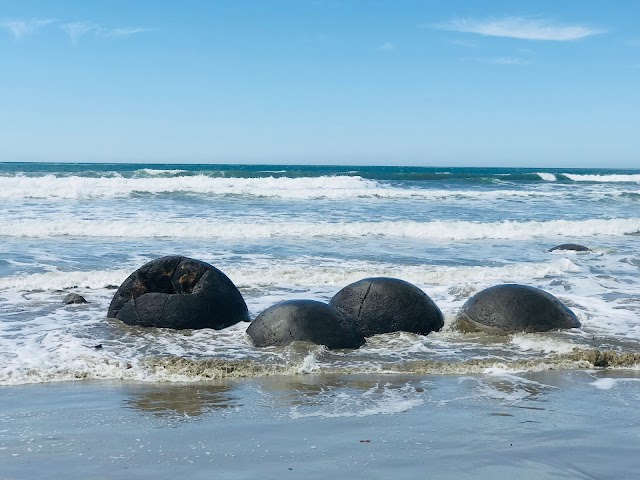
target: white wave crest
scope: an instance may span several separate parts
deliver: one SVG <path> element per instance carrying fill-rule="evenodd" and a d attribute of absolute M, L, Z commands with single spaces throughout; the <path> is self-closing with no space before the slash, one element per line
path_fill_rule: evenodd
<path fill-rule="evenodd" d="M 332 176 L 288 178 L 216 178 L 204 175 L 180 176 L 166 176 L 174 171 L 156 170 L 143 170 L 149 177 L 143 178 L 106 177 L 92 178 L 76 176 L 62 177 L 51 175 L 35 177 L 22 176 L 0 177 L 0 199 L 21 199 L 25 198 L 44 199 L 121 198 L 136 194 L 167 194 L 176 193 L 221 196 L 243 196 L 294 199 L 400 198 L 437 199 L 448 198 L 477 198 L 496 199 L 506 197 L 545 197 L 562 195 L 558 192 L 544 192 L 529 190 L 497 190 L 485 191 L 408 188 L 394 187 L 356 176 Z"/>
<path fill-rule="evenodd" d="M 159 175 L 176 175 L 187 172 L 186 170 L 174 169 L 158 169 L 147 168 L 138 170 L 138 172 L 148 175 L 152 176 Z"/>
<path fill-rule="evenodd" d="M 636 183 L 640 183 L 640 174 L 626 174 L 604 175 L 582 174 L 573 174 L 563 173 L 562 175 L 576 182 L 596 182 L 617 183 L 621 182 Z"/>
<path fill-rule="evenodd" d="M 542 172 L 537 172 L 539 173 L 536 173 L 542 180 L 547 181 L 555 181 L 558 179 L 557 178 L 554 174 Z"/>
<path fill-rule="evenodd" d="M 640 218 L 596 219 L 574 221 L 564 220 L 519 222 L 511 221 L 497 222 L 443 221 L 423 222 L 409 221 L 316 223 L 310 222 L 290 222 L 244 223 L 196 219 L 165 218 L 154 220 L 137 220 L 127 221 L 76 219 L 44 220 L 36 222 L 32 220 L 7 220 L 0 224 L 0 236 L 41 238 L 63 236 L 113 238 L 208 238 L 231 239 L 344 237 L 351 238 L 373 236 L 439 240 L 464 240 L 497 239 L 523 240 L 543 237 L 558 238 L 574 238 L 600 235 L 615 236 L 630 234 L 640 231 Z"/>

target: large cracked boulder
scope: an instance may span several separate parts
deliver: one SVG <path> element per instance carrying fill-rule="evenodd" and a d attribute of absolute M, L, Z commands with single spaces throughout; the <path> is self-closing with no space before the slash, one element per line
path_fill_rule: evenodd
<path fill-rule="evenodd" d="M 398 331 L 402 331 L 425 335 L 431 332 L 440 330 L 444 324 L 444 319 L 440 310 L 427 294 L 413 284 L 399 279 L 382 277 L 364 279 L 344 287 L 328 302 L 354 321 L 357 327 L 365 337 Z"/>
<path fill-rule="evenodd" d="M 243 321 L 249 321 L 248 309 L 242 296 L 230 279 L 222 272 L 211 265 L 201 261 L 181 256 L 167 256 L 149 262 L 131 274 L 116 291 L 108 311 L 108 318 L 116 318 L 130 325 L 178 329 L 199 329 L 206 328 L 221 329 Z"/>
<path fill-rule="evenodd" d="M 469 299 L 462 307 L 456 320 L 457 328 L 464 331 L 484 331 L 497 334 L 504 334 L 520 332 L 542 332 L 559 329 L 579 328 L 581 324 L 575 314 L 554 296 L 542 290 L 528 286 L 516 284 L 505 284 L 491 287 L 481 291 Z"/>
<path fill-rule="evenodd" d="M 247 333 L 256 347 L 277 346 L 285 346 L 290 344 L 294 341 L 305 341 L 325 346 L 330 349 L 337 349 L 358 348 L 365 343 L 364 337 L 360 334 L 353 323 L 339 311 L 323 302 L 311 300 L 290 300 L 273 305 L 258 315 L 248 328 Z"/>

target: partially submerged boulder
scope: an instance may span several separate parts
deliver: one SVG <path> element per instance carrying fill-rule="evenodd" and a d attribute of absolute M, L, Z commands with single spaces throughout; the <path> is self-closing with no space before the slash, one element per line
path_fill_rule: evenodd
<path fill-rule="evenodd" d="M 88 303 L 86 299 L 82 296 L 78 294 L 74 293 L 70 293 L 63 299 L 64 303 L 68 305 L 71 304 L 79 304 Z"/>
<path fill-rule="evenodd" d="M 197 329 L 206 328 L 221 329 L 243 321 L 249 321 L 248 309 L 242 296 L 230 279 L 222 272 L 213 266 L 201 261 L 181 256 L 167 256 L 149 262 L 131 274 L 116 291 L 108 311 L 108 318 L 116 318 L 130 325 L 178 329 Z"/>
<path fill-rule="evenodd" d="M 455 323 L 458 329 L 464 331 L 484 331 L 497 334 L 504 334 L 520 332 L 542 332 L 559 329 L 579 328 L 581 324 L 575 314 L 554 296 L 540 289 L 528 286 L 516 284 L 505 284 L 491 287 L 481 291 L 472 297 L 462 306 Z"/>
<path fill-rule="evenodd" d="M 285 346 L 295 341 L 306 341 L 325 346 L 330 349 L 351 348 L 358 348 L 365 343 L 364 337 L 360 334 L 353 323 L 339 311 L 323 302 L 311 300 L 290 300 L 273 305 L 258 315 L 248 328 L 247 333 L 256 347 L 274 346 Z"/>
<path fill-rule="evenodd" d="M 549 252 L 558 251 L 568 251 L 585 252 L 590 251 L 592 250 L 587 247 L 579 244 L 567 243 L 568 244 L 564 244 L 558 245 L 550 249 L 549 248 Z"/>
<path fill-rule="evenodd" d="M 341 290 L 331 299 L 330 304 L 352 319 L 362 334 L 366 337 L 389 332 L 402 331 L 425 335 L 431 332 L 440 330 L 444 324 L 444 319 L 440 310 L 427 294 L 411 283 L 396 278 L 376 277 L 361 280 L 345 287 Z"/>

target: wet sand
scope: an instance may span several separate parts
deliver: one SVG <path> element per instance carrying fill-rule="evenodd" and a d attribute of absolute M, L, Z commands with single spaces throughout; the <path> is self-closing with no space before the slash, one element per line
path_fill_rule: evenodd
<path fill-rule="evenodd" d="M 640 372 L 604 370 L 600 371 L 555 371 L 524 374 L 491 374 L 467 376 L 301 375 L 194 384 L 171 384 L 79 381 L 0 388 L 0 479 L 55 478 L 217 478 L 368 478 L 559 478 L 630 478 L 638 473 L 640 444 Z"/>

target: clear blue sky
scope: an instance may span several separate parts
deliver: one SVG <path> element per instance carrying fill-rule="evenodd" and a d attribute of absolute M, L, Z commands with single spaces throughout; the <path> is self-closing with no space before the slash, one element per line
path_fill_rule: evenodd
<path fill-rule="evenodd" d="M 635 0 L 439 1 L 417 0 L 307 0 L 131 1 L 127 0 L 63 1 L 0 1 L 0 161 L 348 163 L 481 166 L 640 167 L 640 2 Z"/>

